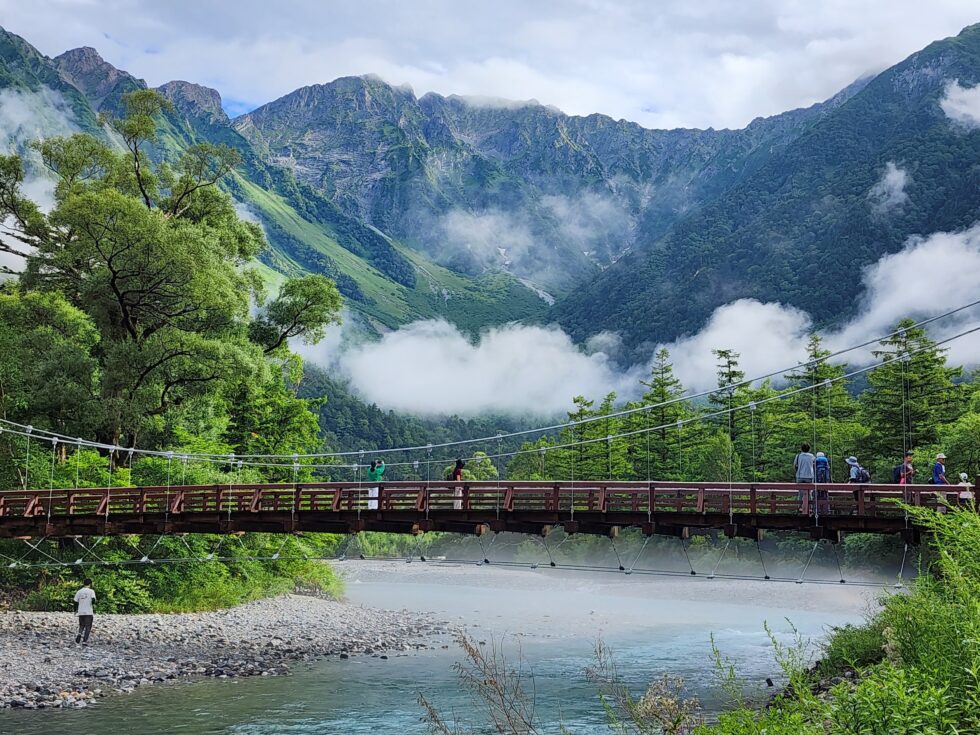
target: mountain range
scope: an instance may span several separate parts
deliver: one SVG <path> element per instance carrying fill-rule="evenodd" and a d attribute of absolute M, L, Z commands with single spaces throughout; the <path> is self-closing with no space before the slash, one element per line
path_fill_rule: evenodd
<path fill-rule="evenodd" d="M 270 243 L 262 266 L 269 281 L 308 270 L 335 278 L 357 324 L 377 333 L 420 318 L 443 317 L 470 331 L 513 320 L 557 322 L 581 342 L 603 329 L 618 332 L 634 354 L 700 328 L 715 308 L 742 297 L 781 302 L 808 311 L 819 327 L 848 317 L 860 305 L 862 268 L 901 248 L 910 235 L 963 228 L 980 219 L 980 132 L 948 118 L 941 103 L 952 82 L 968 88 L 980 82 L 980 24 L 931 45 L 878 75 L 859 80 L 825 102 L 752 122 L 739 130 L 653 130 L 598 114 L 574 117 L 539 103 L 423 94 L 369 76 L 347 77 L 297 90 L 232 120 L 225 114 L 218 91 L 179 80 L 157 88 L 174 104 L 161 123 L 157 156 L 165 159 L 193 141 L 224 143 L 241 151 L 243 164 L 227 184 L 245 216 L 262 222 Z M 0 31 L 0 106 L 29 96 L 50 117 L 64 112 L 74 128 L 105 136 L 98 113 L 120 114 L 122 94 L 147 85 L 84 47 L 48 59 L 16 34 Z"/>

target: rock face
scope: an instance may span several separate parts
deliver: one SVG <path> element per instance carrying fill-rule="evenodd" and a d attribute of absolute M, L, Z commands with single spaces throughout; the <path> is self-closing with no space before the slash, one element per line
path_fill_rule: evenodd
<path fill-rule="evenodd" d="M 119 97 L 126 92 L 146 86 L 144 82 L 106 62 L 93 47 L 82 47 L 67 51 L 53 59 L 65 79 L 85 95 L 96 110 L 101 110 L 111 104 L 116 104 Z"/>
<path fill-rule="evenodd" d="M 179 112 L 189 118 L 204 117 L 210 122 L 215 124 L 228 123 L 229 120 L 222 107 L 220 94 L 214 89 L 184 81 L 171 81 L 156 89 L 171 101 Z"/>
<path fill-rule="evenodd" d="M 602 115 L 575 117 L 535 102 L 511 103 L 427 94 L 419 99 L 410 88 L 390 86 L 374 76 L 341 78 L 331 83 L 305 87 L 236 119 L 233 125 L 269 160 L 289 167 L 300 179 L 320 189 L 350 213 L 421 248 L 438 261 L 468 273 L 498 266 L 559 291 L 617 260 L 640 240 L 663 233 L 678 216 L 738 181 L 741 163 L 756 151 L 790 141 L 808 121 L 823 114 L 824 105 L 757 122 L 745 130 L 653 130 Z"/>
<path fill-rule="evenodd" d="M 69 613 L 0 612 L 0 708 L 83 707 L 108 694 L 132 692 L 135 688 L 191 676 L 226 678 L 288 674 L 293 663 L 333 656 L 373 655 L 380 658 L 435 646 L 437 637 L 453 632 L 450 627 L 421 614 L 375 610 L 319 598 L 291 595 L 211 613 L 152 615 L 97 615 L 89 645 L 74 644 L 75 618 Z"/>

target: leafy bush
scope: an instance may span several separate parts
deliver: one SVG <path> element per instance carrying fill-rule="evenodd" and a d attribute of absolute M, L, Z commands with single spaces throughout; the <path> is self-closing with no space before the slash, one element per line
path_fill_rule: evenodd
<path fill-rule="evenodd" d="M 819 675 L 825 678 L 839 675 L 849 669 L 862 669 L 879 662 L 884 658 L 884 639 L 882 633 L 882 623 L 877 618 L 859 627 L 851 624 L 833 628 L 829 640 L 817 669 Z"/>

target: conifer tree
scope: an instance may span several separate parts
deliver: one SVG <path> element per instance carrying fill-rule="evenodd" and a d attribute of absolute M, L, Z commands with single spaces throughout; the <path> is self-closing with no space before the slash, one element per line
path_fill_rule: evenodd
<path fill-rule="evenodd" d="M 946 365 L 946 350 L 940 348 L 911 320 L 904 320 L 898 324 L 898 333 L 881 341 L 881 348 L 873 352 L 883 363 L 869 374 L 869 386 L 860 397 L 863 419 L 869 431 L 863 443 L 864 451 L 884 466 L 899 461 L 904 450 L 936 443 L 940 424 L 956 421 L 964 408 L 959 400 L 960 388 L 953 383 L 962 373 L 962 368 L 951 368 Z"/>

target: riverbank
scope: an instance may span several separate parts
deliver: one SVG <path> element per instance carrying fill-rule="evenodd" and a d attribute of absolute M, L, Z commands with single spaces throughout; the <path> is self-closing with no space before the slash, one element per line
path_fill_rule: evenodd
<path fill-rule="evenodd" d="M 292 665 L 329 657 L 373 656 L 384 658 L 436 646 L 436 637 L 450 632 L 447 626 L 429 616 L 408 611 L 388 611 L 315 597 L 288 595 L 254 602 L 217 612 L 156 615 L 97 615 L 89 645 L 75 645 L 76 619 L 71 613 L 0 612 L 0 708 L 86 707 L 105 696 L 187 677 L 229 678 L 288 674 Z"/>

